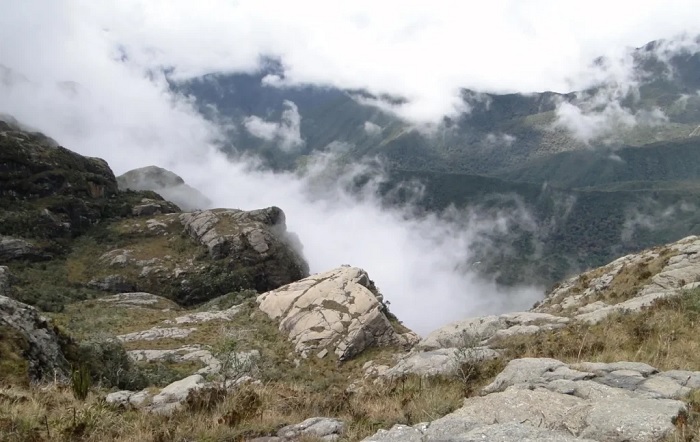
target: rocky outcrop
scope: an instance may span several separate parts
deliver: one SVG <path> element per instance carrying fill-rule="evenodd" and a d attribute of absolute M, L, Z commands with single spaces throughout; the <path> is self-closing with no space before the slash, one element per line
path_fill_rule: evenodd
<path fill-rule="evenodd" d="M 186 231 L 197 241 L 206 247 L 210 258 L 214 260 L 230 258 L 232 268 L 248 267 L 256 289 L 261 292 L 273 289 L 308 276 L 308 265 L 295 249 L 286 228 L 284 212 L 276 206 L 264 209 L 248 211 L 221 209 L 181 214 L 180 219 Z"/>
<path fill-rule="evenodd" d="M 133 206 L 145 197 L 161 200 L 154 192 L 128 193 L 119 192 L 116 179 L 107 163 L 101 159 L 82 156 L 58 145 L 55 141 L 39 133 L 28 132 L 14 122 L 0 116 L 0 208 L 0 236 L 14 237 L 14 243 L 2 247 L 14 255 L 21 254 L 22 258 L 43 259 L 65 253 L 69 242 L 75 237 L 84 233 L 101 221 L 111 218 L 130 215 Z M 36 245 L 25 241 L 36 239 Z"/>
<path fill-rule="evenodd" d="M 34 381 L 60 379 L 65 379 L 68 373 L 69 365 L 62 351 L 58 335 L 53 326 L 32 307 L 4 296 L 0 295 L 0 327 L 9 327 L 20 341 L 18 345 L 22 350 L 22 355 L 28 363 L 28 374 L 30 379 Z"/>
<path fill-rule="evenodd" d="M 174 382 L 161 389 L 157 394 L 153 394 L 147 390 L 136 392 L 128 391 L 124 390 L 108 394 L 105 399 L 107 403 L 111 404 L 124 406 L 129 405 L 137 407 L 145 406 L 146 411 L 158 414 L 168 415 L 180 408 L 191 392 L 207 387 L 207 384 L 203 376 L 196 374 Z"/>
<path fill-rule="evenodd" d="M 353 267 L 342 267 L 331 271 L 315 275 L 261 295 L 257 299 L 259 308 L 271 318 L 279 322 L 279 328 L 294 343 L 296 351 L 305 357 L 315 354 L 319 357 L 323 357 L 329 352 L 334 353 L 341 361 L 351 358 L 369 347 L 384 346 L 411 347 L 417 340 L 417 336 L 410 331 L 398 332 L 390 322 L 384 312 L 385 308 L 378 297 L 378 292 L 364 270 Z"/>
<path fill-rule="evenodd" d="M 121 293 L 114 295 L 98 298 L 97 301 L 107 303 L 117 307 L 130 308 L 146 308 L 164 310 L 175 310 L 179 308 L 175 303 L 168 299 L 148 293 L 140 292 L 135 292 L 131 293 Z"/>
<path fill-rule="evenodd" d="M 679 295 L 683 290 L 697 288 L 700 284 L 700 237 L 692 236 L 669 245 L 622 257 L 603 267 L 587 272 L 563 282 L 544 298 L 532 311 L 570 316 L 575 319 L 589 323 L 598 323 L 613 313 L 627 311 L 638 311 L 659 299 Z"/>
<path fill-rule="evenodd" d="M 182 178 L 174 173 L 165 169 L 154 166 L 140 168 L 131 170 L 118 177 L 117 180 L 120 190 L 148 190 L 153 191 L 163 196 L 166 200 L 171 201 L 184 210 L 189 211 L 207 209 L 211 207 L 211 201 L 199 191 L 186 184 Z"/>
<path fill-rule="evenodd" d="M 409 374 L 422 376 L 449 375 L 455 374 L 464 363 L 479 363 L 502 356 L 498 344 L 501 339 L 521 335 L 532 335 L 541 331 L 554 330 L 565 326 L 572 319 L 543 313 L 525 312 L 513 312 L 508 314 L 469 318 L 451 323 L 432 332 L 418 343 L 408 354 L 402 355 L 394 365 L 377 371 L 373 369 L 365 372 L 368 377 L 396 378 Z"/>
<path fill-rule="evenodd" d="M 86 286 L 111 293 L 144 291 L 164 296 L 182 305 L 190 305 L 207 301 L 225 294 L 252 289 L 261 293 L 308 276 L 308 266 L 293 244 L 293 237 L 286 229 L 283 211 L 274 208 L 250 211 L 220 209 L 193 213 L 170 213 L 122 219 L 112 222 L 109 230 L 121 239 L 119 248 L 105 247 L 98 243 L 91 246 L 86 253 L 72 255 L 69 259 L 79 261 L 75 266 L 83 270 L 77 276 Z"/>
<path fill-rule="evenodd" d="M 456 440 L 463 441 L 497 440 L 505 442 L 527 440 L 550 441 L 572 441 L 649 442 L 662 440 L 673 433 L 675 418 L 686 411 L 686 405 L 678 399 L 691 390 L 688 382 L 697 380 L 700 372 L 661 372 L 645 364 L 624 362 L 610 364 L 596 363 L 567 364 L 553 359 L 527 359 L 512 360 L 494 382 L 483 389 L 483 396 L 465 399 L 463 407 L 433 422 L 412 426 L 396 426 L 389 430 L 383 430 L 363 440 L 367 442 Z"/>
<path fill-rule="evenodd" d="M 149 198 L 144 198 L 137 204 L 132 207 L 132 215 L 137 216 L 152 216 L 156 215 L 180 212 L 180 208 L 169 201 L 157 200 Z"/>
<path fill-rule="evenodd" d="M 48 258 L 47 254 L 43 252 L 32 244 L 32 243 L 23 239 L 0 235 L 0 262 L 4 262 L 21 259 L 26 260 L 42 260 Z"/>

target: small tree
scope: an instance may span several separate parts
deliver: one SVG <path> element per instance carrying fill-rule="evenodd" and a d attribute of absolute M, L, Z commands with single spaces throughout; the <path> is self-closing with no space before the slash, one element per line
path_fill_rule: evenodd
<path fill-rule="evenodd" d="M 90 371 L 87 365 L 81 364 L 78 369 L 73 370 L 71 377 L 71 387 L 74 397 L 82 402 L 87 398 L 91 385 L 91 378 Z"/>
<path fill-rule="evenodd" d="M 238 347 L 237 341 L 230 334 L 224 330 L 225 339 L 213 350 L 213 356 L 218 359 L 221 364 L 219 374 L 224 388 L 229 383 L 237 381 L 245 376 L 252 374 L 256 366 L 255 361 L 250 353 L 244 354 L 236 351 Z"/>

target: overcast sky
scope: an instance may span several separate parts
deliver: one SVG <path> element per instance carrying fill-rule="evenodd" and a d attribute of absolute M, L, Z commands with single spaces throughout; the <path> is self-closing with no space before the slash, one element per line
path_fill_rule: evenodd
<path fill-rule="evenodd" d="M 285 209 L 290 229 L 299 233 L 313 271 L 323 271 L 344 263 L 365 267 L 390 301 L 398 316 L 420 332 L 466 315 L 528 307 L 537 295 L 526 287 L 507 296 L 457 269 L 469 256 L 464 247 L 487 225 L 506 225 L 509 214 L 498 214 L 498 223 L 479 221 L 467 225 L 440 218 L 408 220 L 401 210 L 387 211 L 371 196 L 359 200 L 338 190 L 332 201 L 315 199 L 307 193 L 308 183 L 293 176 L 256 170 L 251 164 L 230 163 L 215 149 L 221 130 L 197 114 L 188 99 L 172 95 L 160 71 L 165 66 L 179 79 L 211 72 L 255 71 L 261 55 L 280 58 L 288 84 L 311 83 L 397 94 L 411 100 L 403 115 L 417 121 L 434 121 L 458 107 L 457 91 L 461 86 L 486 91 L 563 91 L 584 86 L 595 78 L 587 68 L 597 55 L 617 57 L 628 47 L 683 33 L 697 33 L 700 27 L 700 9 L 696 1 L 535 0 L 443 1 L 337 1 L 113 0 L 0 0 L 0 112 L 7 113 L 57 139 L 61 144 L 80 153 L 105 158 L 118 175 L 132 168 L 155 164 L 175 171 L 221 206 L 249 209 L 275 204 Z M 298 122 L 291 102 L 289 124 L 276 126 L 259 119 L 247 119 L 248 126 L 277 136 Z"/>

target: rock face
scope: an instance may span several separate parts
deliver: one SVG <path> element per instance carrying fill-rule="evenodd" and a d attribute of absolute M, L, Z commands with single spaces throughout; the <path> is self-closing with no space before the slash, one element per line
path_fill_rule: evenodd
<path fill-rule="evenodd" d="M 293 240 L 286 231 L 285 216 L 283 211 L 275 206 L 265 209 L 246 211 L 227 209 L 212 210 L 181 214 L 180 219 L 186 231 L 197 241 L 206 247 L 211 259 L 216 260 L 227 258 L 231 260 L 229 266 L 235 268 L 248 267 L 250 275 L 256 289 L 260 292 L 271 290 L 302 278 L 308 276 L 308 265 L 293 247 Z"/>
<path fill-rule="evenodd" d="M 33 133 L 22 130 L 16 122 L 0 120 L 0 236 L 13 237 L 13 242 L 8 244 L 4 239 L 1 253 L 6 260 L 7 253 L 11 253 L 11 258 L 20 255 L 31 259 L 51 257 L 64 252 L 67 243 L 76 236 L 84 233 L 98 222 L 112 217 L 128 215 L 135 202 L 147 195 L 155 199 L 162 199 L 153 192 L 124 194 L 118 191 L 117 181 L 107 163 L 102 159 L 85 157 L 60 146 L 53 140 L 39 133 Z M 40 253 L 25 240 L 37 239 L 41 241 Z"/>
<path fill-rule="evenodd" d="M 482 397 L 466 398 L 462 408 L 435 421 L 410 427 L 396 426 L 390 430 L 382 430 L 365 440 L 366 442 L 411 441 L 439 441 L 450 440 L 469 441 L 496 440 L 505 442 L 529 440 L 536 441 L 572 441 L 649 442 L 662 440 L 675 430 L 674 419 L 687 408 L 679 399 L 691 389 L 686 383 L 691 379 L 698 379 L 699 372 L 663 373 L 645 364 L 620 362 L 610 364 L 596 363 L 568 364 L 552 359 L 526 359 L 512 360 L 493 383 L 484 388 Z"/>
<path fill-rule="evenodd" d="M 57 334 L 52 325 L 32 307 L 4 296 L 0 295 L 0 327 L 9 327 L 21 341 L 19 345 L 23 351 L 23 357 L 27 360 L 29 368 L 29 378 L 34 381 L 60 379 L 66 378 L 69 365 L 62 351 Z"/>
<path fill-rule="evenodd" d="M 172 201 L 185 211 L 192 211 L 196 210 L 207 209 L 211 207 L 211 201 L 199 191 L 187 185 L 181 177 L 172 172 L 162 168 L 154 166 L 150 166 L 131 170 L 116 178 L 120 190 L 148 190 L 153 191 L 159 194 L 169 201 Z"/>
<path fill-rule="evenodd" d="M 417 341 L 417 336 L 409 331 L 400 334 L 392 325 L 384 313 L 384 307 L 378 298 L 376 289 L 364 270 L 352 267 L 342 267 L 325 273 L 317 274 L 275 290 L 260 295 L 257 299 L 260 309 L 271 318 L 279 321 L 279 327 L 295 345 L 295 349 L 305 357 L 314 353 L 319 357 L 324 357 L 328 351 L 335 353 L 340 360 L 346 360 L 358 354 L 367 348 L 377 346 L 398 346 L 409 347 Z"/>
<path fill-rule="evenodd" d="M 113 293 L 142 291 L 166 297 L 182 305 L 190 305 L 206 301 L 228 293 L 252 289 L 261 293 L 308 276 L 308 265 L 296 250 L 293 235 L 286 231 L 284 213 L 276 207 L 266 209 L 247 211 L 221 209 L 188 213 L 169 213 L 129 218 L 113 221 L 109 229 L 121 238 L 120 248 L 110 248 L 110 244 L 96 244 L 80 255 L 73 256 L 82 272 L 75 274 L 82 284 L 103 291 Z"/>
<path fill-rule="evenodd" d="M 612 313 L 624 311 L 637 311 L 659 299 L 680 294 L 685 289 L 691 289 L 700 285 L 700 237 L 691 236 L 669 245 L 622 257 L 603 267 L 587 272 L 563 282 L 548 294 L 545 298 L 533 311 L 570 316 L 577 320 L 593 323 L 600 322 Z"/>

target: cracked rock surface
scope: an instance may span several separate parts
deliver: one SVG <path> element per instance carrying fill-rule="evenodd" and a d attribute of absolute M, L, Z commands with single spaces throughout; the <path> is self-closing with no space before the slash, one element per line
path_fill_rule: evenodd
<path fill-rule="evenodd" d="M 323 355 L 325 350 L 334 352 L 340 360 L 346 360 L 358 354 L 367 348 L 377 346 L 410 346 L 417 341 L 417 336 L 409 331 L 402 333 L 396 331 L 384 313 L 384 306 L 377 297 L 376 290 L 367 273 L 362 269 L 348 266 L 317 274 L 261 295 L 257 299 L 259 308 L 272 319 L 279 321 L 279 328 L 294 343 L 296 351 L 306 357 L 312 353 Z"/>
<path fill-rule="evenodd" d="M 511 361 L 492 383 L 483 389 L 481 397 L 467 398 L 460 409 L 432 422 L 419 424 L 411 427 L 398 425 L 388 430 L 381 430 L 363 441 L 368 442 L 413 441 L 470 441 L 495 440 L 504 442 L 529 441 L 577 441 L 648 442 L 663 440 L 675 431 L 674 418 L 686 410 L 686 405 L 680 400 L 698 380 L 700 372 L 661 372 L 646 364 L 627 362 L 566 364 L 555 359 L 537 358 L 524 358 Z"/>

